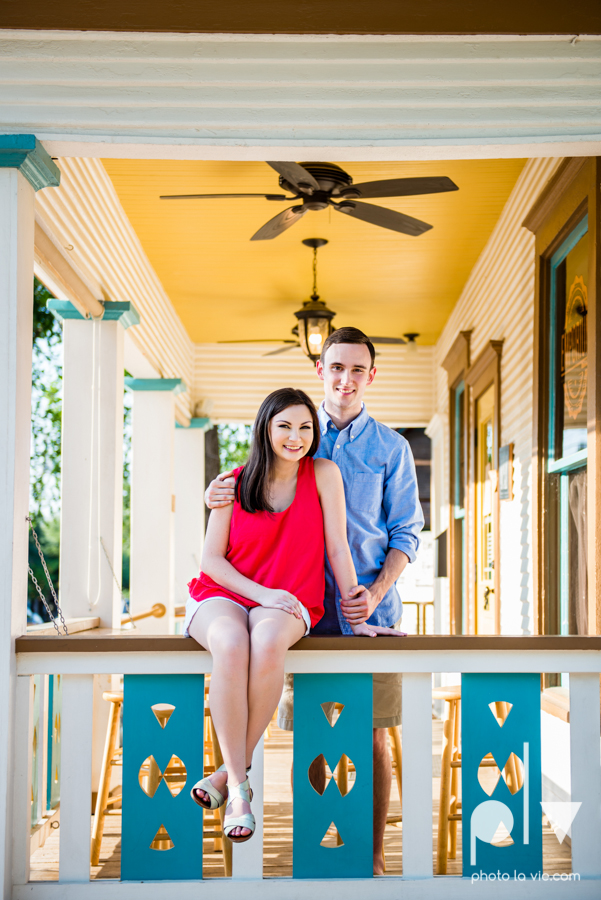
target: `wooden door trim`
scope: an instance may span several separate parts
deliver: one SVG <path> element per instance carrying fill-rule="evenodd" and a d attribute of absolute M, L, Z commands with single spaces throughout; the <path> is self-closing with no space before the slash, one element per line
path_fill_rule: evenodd
<path fill-rule="evenodd" d="M 473 551 L 475 547 L 476 474 L 475 438 L 476 420 L 476 404 L 481 395 L 490 387 L 494 386 L 494 422 L 493 467 L 498 473 L 498 453 L 500 445 L 501 427 L 501 360 L 504 340 L 490 340 L 469 369 L 465 374 L 465 382 L 469 389 L 469 421 L 468 425 L 470 438 L 468 443 L 469 453 L 469 514 L 466 508 L 468 519 L 467 538 Z M 494 492 L 493 507 L 494 549 L 495 566 L 494 575 L 495 608 L 495 633 L 500 635 L 501 629 L 500 556 L 500 512 L 499 495 L 498 490 Z M 469 596 L 471 630 L 474 634 L 476 619 L 476 590 L 474 576 L 468 580 L 470 585 Z"/>
<path fill-rule="evenodd" d="M 462 381 L 470 365 L 470 352 L 471 330 L 460 331 L 442 363 L 442 367 L 447 371 L 449 398 L 449 463 L 450 467 L 449 488 L 449 524 L 448 528 L 450 573 L 449 583 L 450 599 L 450 634 L 461 634 L 463 629 L 462 586 L 463 577 L 459 580 L 456 557 L 458 549 L 455 538 L 456 521 L 453 512 L 455 505 L 456 482 L 455 478 L 456 466 L 455 403 L 457 389 Z M 464 433 L 459 437 L 464 444 L 466 465 L 465 474 L 467 483 L 468 437 L 468 416 L 469 412 L 466 387 L 465 401 Z M 464 487 L 464 501 L 466 508 L 468 501 L 468 483 Z"/>
<path fill-rule="evenodd" d="M 570 186 L 582 169 L 590 160 L 586 157 L 578 157 L 574 158 L 566 158 L 560 165 L 554 175 L 533 205 L 524 219 L 522 225 L 536 235 L 543 224 L 553 213 L 558 201 Z"/>
<path fill-rule="evenodd" d="M 524 225 L 535 233 L 536 254 L 534 316 L 533 443 L 532 467 L 533 549 L 533 599 L 536 634 L 548 633 L 553 625 L 550 614 L 553 603 L 553 587 L 548 563 L 553 557 L 548 544 L 551 511 L 549 482 L 546 476 L 547 457 L 548 403 L 549 264 L 551 256 L 584 215 L 588 211 L 589 251 L 589 309 L 588 316 L 589 366 L 588 381 L 589 403 L 588 426 L 588 509 L 589 531 L 588 542 L 589 634 L 601 634 L 601 486 L 601 329 L 601 314 L 597 301 L 601 287 L 601 260 L 599 230 L 601 162 L 600 158 L 566 159 L 524 221 Z"/>
<path fill-rule="evenodd" d="M 461 380 L 465 371 L 469 370 L 470 364 L 470 345 L 472 330 L 460 331 L 442 363 L 442 367 L 447 371 L 449 386 L 453 385 Z"/>

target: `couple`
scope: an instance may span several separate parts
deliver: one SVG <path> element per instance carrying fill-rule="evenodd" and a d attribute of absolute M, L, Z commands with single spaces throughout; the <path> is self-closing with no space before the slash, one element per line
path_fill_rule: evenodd
<path fill-rule="evenodd" d="M 313 634 L 401 634 L 390 627 L 401 617 L 401 603 L 394 584 L 407 563 L 414 560 L 423 523 L 412 456 L 404 438 L 369 417 L 361 399 L 375 375 L 373 344 L 355 328 L 340 328 L 326 340 L 316 372 L 324 383 L 325 401 L 318 413 L 305 393 L 291 389 L 278 390 L 264 400 L 256 419 L 249 461 L 230 480 L 213 482 L 206 495 L 213 510 L 206 535 L 201 576 L 191 582 L 184 630 L 214 655 L 209 701 L 224 760 L 221 770 L 195 784 L 191 796 L 200 805 L 214 810 L 228 800 L 223 832 L 236 843 L 250 839 L 254 831 L 248 775 L 253 751 L 281 696 L 286 650 L 311 629 Z M 390 790 L 391 771 L 386 728 L 400 724 L 400 676 L 374 677 L 374 873 L 383 872 L 381 850 Z M 280 726 L 292 728 L 292 688 L 289 680 L 280 705 Z M 324 578 L 324 544 L 327 554 Z"/>

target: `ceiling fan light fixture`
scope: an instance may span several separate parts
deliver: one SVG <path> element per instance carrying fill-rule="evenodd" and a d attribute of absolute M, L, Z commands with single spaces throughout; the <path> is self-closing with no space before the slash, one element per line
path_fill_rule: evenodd
<path fill-rule="evenodd" d="M 302 350 L 315 364 L 320 357 L 324 343 L 334 329 L 331 324 L 336 313 L 329 309 L 324 302 L 320 300 L 317 290 L 317 250 L 328 243 L 327 239 L 318 238 L 304 239 L 302 243 L 313 250 L 313 292 L 309 301 L 304 302 L 302 309 L 295 312 L 298 323 L 297 330 L 299 342 Z"/>
<path fill-rule="evenodd" d="M 294 313 L 298 321 L 298 333 L 301 349 L 313 362 L 317 362 L 320 357 L 325 341 L 334 330 L 331 323 L 336 313 L 326 307 L 325 303 L 313 294 L 311 299 L 303 304 L 303 308 Z"/>
<path fill-rule="evenodd" d="M 413 354 L 417 353 L 417 346 L 416 339 L 420 336 L 419 333 L 406 333 L 402 336 L 407 340 L 406 348 L 406 352 Z"/>

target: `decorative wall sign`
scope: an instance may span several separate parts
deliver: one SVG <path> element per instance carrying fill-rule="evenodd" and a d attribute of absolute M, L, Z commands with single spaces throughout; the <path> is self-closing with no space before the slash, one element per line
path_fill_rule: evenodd
<path fill-rule="evenodd" d="M 506 874 L 511 878 L 521 875 L 528 879 L 542 871 L 541 758 L 540 714 L 540 676 L 536 674 L 468 674 L 462 676 L 462 790 L 463 876 L 485 873 Z M 489 755 L 496 761 L 497 767 L 479 768 L 479 763 Z"/>
<path fill-rule="evenodd" d="M 499 448 L 499 472 L 498 487 L 500 500 L 513 500 L 513 457 L 514 443 L 509 443 Z"/>
<path fill-rule="evenodd" d="M 576 275 L 568 290 L 566 305 L 564 330 L 561 336 L 561 368 L 560 373 L 564 388 L 564 400 L 566 413 L 570 419 L 576 420 L 582 410 L 587 388 L 587 323 L 588 303 L 587 288 L 583 276 Z"/>
<path fill-rule="evenodd" d="M 123 788 L 121 880 L 137 881 L 154 880 L 189 880 L 202 878 L 202 809 L 190 798 L 190 787 L 203 776 L 204 682 L 204 675 L 126 675 L 124 681 L 123 726 Z"/>
<path fill-rule="evenodd" d="M 293 877 L 319 879 L 338 878 L 370 878 L 373 872 L 372 805 L 373 784 L 372 780 L 373 758 L 372 681 L 371 674 L 304 674 L 294 676 L 294 780 L 293 803 Z M 311 763 L 315 765 L 310 775 Z"/>

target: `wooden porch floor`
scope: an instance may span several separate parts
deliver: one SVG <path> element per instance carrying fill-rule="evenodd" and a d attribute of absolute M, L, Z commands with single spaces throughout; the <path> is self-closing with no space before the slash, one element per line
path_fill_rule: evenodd
<path fill-rule="evenodd" d="M 290 784 L 290 773 L 292 758 L 292 733 L 282 731 L 272 724 L 270 737 L 265 746 L 265 768 L 266 774 L 265 807 L 264 872 L 265 877 L 292 877 L 292 794 Z M 121 815 L 111 815 L 106 820 L 99 866 L 91 870 L 91 879 L 120 878 L 120 847 Z M 32 855 L 30 881 L 58 880 L 58 852 L 59 830 L 51 833 L 44 846 Z M 544 819 L 543 842 L 543 871 L 551 874 L 571 871 L 571 852 L 568 845 L 559 843 L 547 821 Z M 435 719 L 433 723 L 433 864 L 435 867 L 436 838 L 438 823 L 438 801 L 440 782 L 440 760 L 442 737 L 442 723 Z M 402 826 L 387 826 L 385 838 L 386 874 L 391 875 L 402 875 Z M 213 851 L 213 839 L 204 839 L 204 878 L 223 877 L 222 855 Z M 457 860 L 449 860 L 448 875 L 461 875 L 461 824 L 459 824 Z M 390 815 L 398 815 L 400 811 L 398 792 L 393 778 Z"/>

